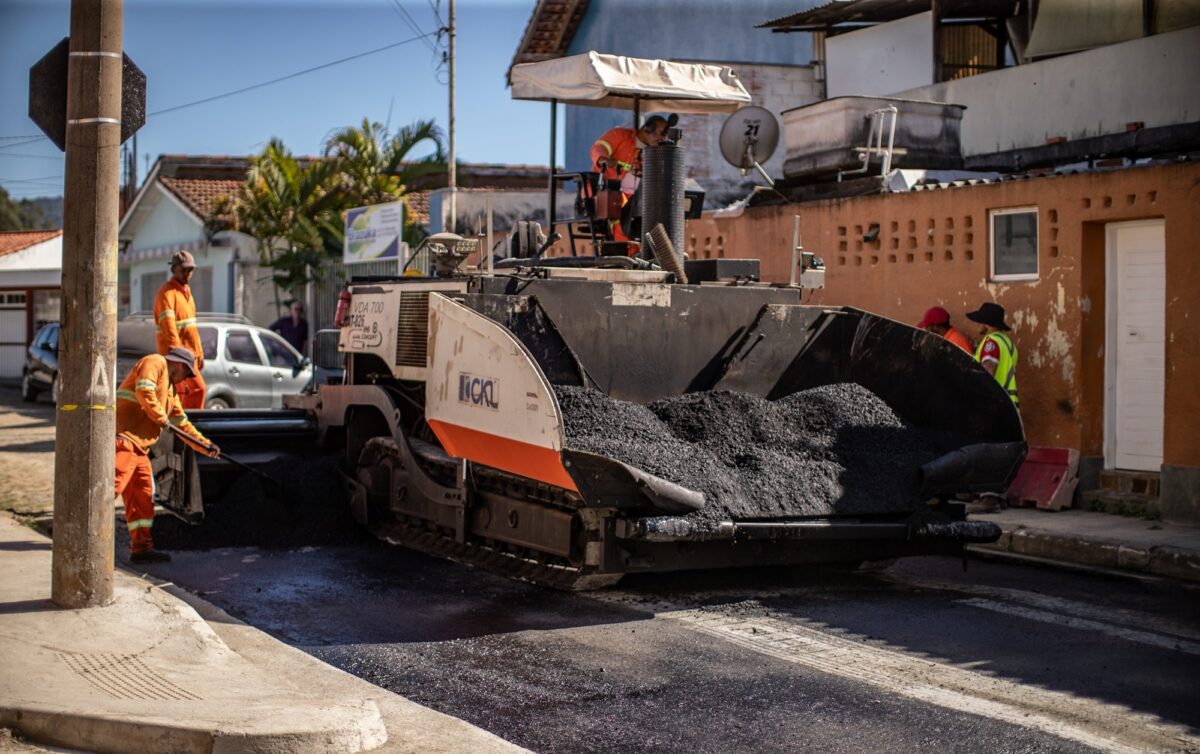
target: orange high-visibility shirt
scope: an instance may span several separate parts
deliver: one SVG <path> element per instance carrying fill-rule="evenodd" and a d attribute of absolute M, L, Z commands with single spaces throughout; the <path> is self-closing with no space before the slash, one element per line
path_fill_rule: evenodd
<path fill-rule="evenodd" d="M 616 127 L 605 132 L 592 146 L 590 152 L 593 171 L 599 172 L 598 159 L 605 156 L 608 160 L 608 170 L 604 171 L 607 178 L 617 180 L 641 163 L 641 144 L 634 129 L 626 127 Z"/>
<path fill-rule="evenodd" d="M 164 356 L 152 354 L 140 359 L 120 385 L 116 393 L 116 425 L 117 435 L 133 443 L 140 452 L 144 453 L 159 440 L 164 419 L 198 440 L 202 445 L 192 445 L 201 451 L 208 441 L 189 421 L 170 382 L 168 364 Z"/>
<path fill-rule="evenodd" d="M 945 339 L 958 346 L 969 354 L 974 354 L 973 349 L 969 341 L 965 335 L 952 326 L 950 326 L 944 336 Z"/>
<path fill-rule="evenodd" d="M 198 369 L 202 366 L 203 348 L 201 344 L 197 323 L 196 307 L 189 286 L 180 284 L 173 277 L 160 287 L 154 299 L 154 315 L 157 327 L 156 334 L 157 352 L 164 356 L 171 348 L 184 346 L 195 355 Z"/>

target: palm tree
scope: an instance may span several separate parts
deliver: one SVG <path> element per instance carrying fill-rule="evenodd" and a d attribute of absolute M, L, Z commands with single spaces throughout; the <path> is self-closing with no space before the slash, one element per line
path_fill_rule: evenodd
<path fill-rule="evenodd" d="M 346 209 L 401 200 L 413 180 L 446 170 L 441 133 L 432 121 L 419 121 L 391 135 L 382 125 L 364 119 L 361 128 L 349 127 L 332 133 L 325 142 L 325 158 L 306 163 L 296 159 L 280 140 L 274 138 L 252 162 L 245 181 L 234 194 L 219 199 L 207 224 L 210 232 L 229 226 L 258 240 L 261 265 L 272 268 L 277 298 L 280 286 L 298 298 L 307 283 L 317 277 L 324 257 L 341 255 L 344 233 L 343 220 Z M 407 211 L 404 240 L 412 244 L 419 242 L 419 228 Z M 434 153 L 418 160 L 407 159 L 411 151 L 425 141 L 432 142 Z"/>
<path fill-rule="evenodd" d="M 305 166 L 291 154 L 279 139 L 273 139 L 252 162 L 245 181 L 235 194 L 219 199 L 210 220 L 210 226 L 227 225 L 257 239 L 261 265 L 272 268 L 275 285 L 298 297 L 325 255 L 340 251 L 342 234 L 339 195 L 332 190 L 329 166 L 320 160 Z"/>
<path fill-rule="evenodd" d="M 336 131 L 327 138 L 324 151 L 333 175 L 335 188 L 340 194 L 344 209 L 401 200 L 413 182 L 423 177 L 445 172 L 446 167 L 441 130 L 431 121 L 418 121 L 391 134 L 383 125 L 364 119 L 360 127 L 350 127 Z M 412 244 L 419 241 L 419 231 L 411 212 L 406 211 L 405 240 Z M 433 143 L 434 152 L 423 158 L 410 160 L 409 153 L 426 141 Z"/>

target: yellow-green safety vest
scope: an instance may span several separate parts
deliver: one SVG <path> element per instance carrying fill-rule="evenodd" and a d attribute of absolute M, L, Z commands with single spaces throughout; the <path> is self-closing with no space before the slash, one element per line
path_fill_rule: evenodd
<path fill-rule="evenodd" d="M 975 359 L 981 363 L 984 345 L 990 338 L 998 344 L 999 355 L 998 362 L 994 375 L 997 382 L 1004 388 L 1015 405 L 1019 405 L 1018 391 L 1016 378 L 1017 350 L 1010 337 L 1002 332 L 993 332 L 984 337 L 977 346 L 975 353 Z"/>

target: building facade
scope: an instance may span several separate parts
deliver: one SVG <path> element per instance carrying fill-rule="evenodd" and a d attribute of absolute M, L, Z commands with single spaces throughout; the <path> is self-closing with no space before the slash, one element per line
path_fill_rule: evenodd
<path fill-rule="evenodd" d="M 0 379 L 10 380 L 21 377 L 26 351 L 38 329 L 48 322 L 59 321 L 61 297 L 62 230 L 40 230 L 36 231 L 0 231 Z"/>

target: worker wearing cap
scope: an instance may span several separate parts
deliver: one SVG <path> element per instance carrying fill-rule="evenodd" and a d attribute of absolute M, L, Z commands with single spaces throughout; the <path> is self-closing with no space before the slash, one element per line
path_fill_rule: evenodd
<path fill-rule="evenodd" d="M 157 353 L 164 355 L 174 348 L 182 347 L 191 351 L 195 358 L 194 376 L 177 385 L 176 389 L 182 406 L 186 409 L 198 409 L 204 406 L 206 386 L 201 374 L 204 360 L 197 322 L 196 304 L 189 286 L 189 282 L 196 266 L 193 255 L 186 251 L 174 253 L 170 263 L 171 278 L 159 288 L 154 300 L 154 313 L 157 329 Z"/>
<path fill-rule="evenodd" d="M 178 427 L 191 447 L 211 457 L 219 457 L 219 448 L 207 440 L 188 420 L 174 387 L 197 374 L 192 351 L 182 347 L 169 349 L 166 355 L 150 354 L 139 360 L 117 389 L 116 421 L 115 494 L 122 497 L 129 531 L 132 562 L 159 562 L 171 559 L 167 554 L 154 550 L 151 531 L 154 517 L 154 478 L 147 452 L 158 440 L 163 429 L 169 426 Z"/>
<path fill-rule="evenodd" d="M 972 354 L 971 344 L 965 335 L 952 326 L 950 322 L 950 316 L 947 310 L 939 306 L 934 306 L 927 310 L 917 327 L 940 335 L 947 340 L 960 348 L 968 354 Z"/>
<path fill-rule="evenodd" d="M 967 318 L 979 324 L 982 338 L 975 351 L 975 358 L 996 380 L 1006 391 L 1014 404 L 1019 407 L 1016 373 L 1018 354 L 1016 347 L 1007 333 L 1010 329 L 1005 322 L 1005 309 L 996 303 L 986 302 L 977 310 L 966 314 Z"/>

